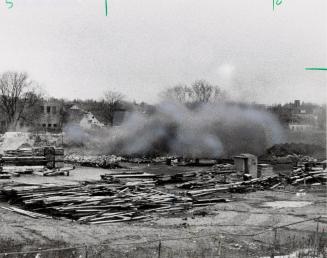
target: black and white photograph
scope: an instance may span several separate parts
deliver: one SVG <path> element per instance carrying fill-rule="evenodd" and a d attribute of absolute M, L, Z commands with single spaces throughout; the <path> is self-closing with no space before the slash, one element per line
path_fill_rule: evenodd
<path fill-rule="evenodd" d="M 327 167 L 326 144 L 327 71 L 327 0 L 34 0 L 0 0 L 0 258 L 253 258 L 327 258 Z"/>

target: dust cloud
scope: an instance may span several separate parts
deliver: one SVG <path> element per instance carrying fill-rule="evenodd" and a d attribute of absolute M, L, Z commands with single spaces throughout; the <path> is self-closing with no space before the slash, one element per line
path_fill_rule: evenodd
<path fill-rule="evenodd" d="M 237 104 L 204 104 L 192 110 L 181 104 L 172 102 L 163 102 L 156 106 L 156 112 L 151 115 L 135 112 L 131 113 L 120 126 L 89 131 L 84 130 L 76 126 L 67 126 L 64 131 L 67 144 L 78 144 L 98 153 L 108 154 L 141 156 L 148 155 L 172 155 L 188 157 L 211 158 L 225 157 L 243 152 L 247 152 L 259 155 L 267 148 L 274 144 L 284 142 L 284 135 L 283 128 L 275 117 L 265 110 L 253 106 Z"/>

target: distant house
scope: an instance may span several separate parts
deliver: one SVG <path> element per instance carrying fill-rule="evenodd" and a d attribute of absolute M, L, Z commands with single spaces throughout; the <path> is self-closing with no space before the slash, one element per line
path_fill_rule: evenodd
<path fill-rule="evenodd" d="M 321 107 L 313 104 L 308 103 L 304 103 L 299 100 L 295 100 L 294 102 L 283 105 L 279 105 L 268 108 L 269 110 L 277 115 L 282 123 L 291 131 L 297 132 L 304 131 L 311 131 L 318 130 L 319 124 L 319 115 L 321 112 Z"/>
<path fill-rule="evenodd" d="M 38 106 L 33 106 L 32 108 L 25 111 L 26 113 L 21 119 L 20 118 L 15 126 L 15 128 L 11 126 L 10 130 L 18 131 L 23 130 L 37 131 L 41 132 L 43 131 L 56 132 L 60 132 L 62 128 L 62 114 L 63 106 L 60 101 L 52 100 L 45 100 Z M 3 133 L 7 131 L 9 126 L 6 119 L 4 113 L 3 115 L 0 110 L 0 132 Z"/>
<path fill-rule="evenodd" d="M 58 132 L 62 130 L 63 118 L 63 105 L 60 101 L 54 100 L 50 100 L 48 101 L 44 101 L 42 105 L 40 107 L 41 111 L 40 116 L 37 121 L 37 129 L 42 130 L 53 132 Z"/>
<path fill-rule="evenodd" d="M 301 123 L 289 123 L 289 128 L 291 131 L 298 132 L 302 132 L 316 130 L 317 128 L 317 126 L 316 125 Z"/>
<path fill-rule="evenodd" d="M 83 110 L 76 105 L 71 106 L 67 111 L 67 123 L 78 125 L 83 128 L 86 129 L 91 129 L 104 127 L 104 124 L 99 121 L 91 112 Z"/>
<path fill-rule="evenodd" d="M 318 116 L 314 113 L 315 109 L 313 106 L 309 105 L 302 104 L 301 105 L 300 100 L 295 100 L 293 104 L 291 106 L 291 118 L 288 124 L 288 126 L 290 130 L 295 132 L 308 131 L 312 131 L 318 129 Z"/>

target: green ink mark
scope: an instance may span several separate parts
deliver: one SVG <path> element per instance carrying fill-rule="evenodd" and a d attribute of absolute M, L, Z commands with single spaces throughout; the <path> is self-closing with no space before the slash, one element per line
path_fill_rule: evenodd
<path fill-rule="evenodd" d="M 105 15 L 108 16 L 108 5 L 107 0 L 105 0 Z"/>
<path fill-rule="evenodd" d="M 305 70 L 318 70 L 327 71 L 327 68 L 318 68 L 312 67 L 314 68 L 305 68 Z"/>
<path fill-rule="evenodd" d="M 273 12 L 275 9 L 276 4 L 277 6 L 282 4 L 282 1 L 284 0 L 273 0 Z"/>
<path fill-rule="evenodd" d="M 12 0 L 6 0 L 5 2 L 8 6 L 7 5 L 8 9 L 9 9 L 13 8 L 13 4 Z"/>

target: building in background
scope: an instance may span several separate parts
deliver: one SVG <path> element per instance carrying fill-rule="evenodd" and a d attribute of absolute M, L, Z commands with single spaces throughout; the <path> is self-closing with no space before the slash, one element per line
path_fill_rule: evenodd
<path fill-rule="evenodd" d="M 309 103 L 304 103 L 299 100 L 295 100 L 294 102 L 283 105 L 276 105 L 268 108 L 268 110 L 277 115 L 281 123 L 292 132 L 304 132 L 311 131 L 311 132 L 319 130 L 324 129 L 322 125 L 326 122 L 323 115 L 325 112 L 325 107 Z"/>
<path fill-rule="evenodd" d="M 41 113 L 36 122 L 36 128 L 34 128 L 38 131 L 55 132 L 60 132 L 62 131 L 63 121 L 64 110 L 62 102 L 57 100 L 47 100 L 49 101 L 44 101 L 42 105 L 41 103 L 40 109 Z"/>
<path fill-rule="evenodd" d="M 84 129 L 93 129 L 100 128 L 104 127 L 104 124 L 97 119 L 91 112 L 83 110 L 76 105 L 73 105 L 73 106 L 69 108 L 66 112 L 67 112 L 67 116 L 66 123 L 75 126 L 79 126 Z"/>

